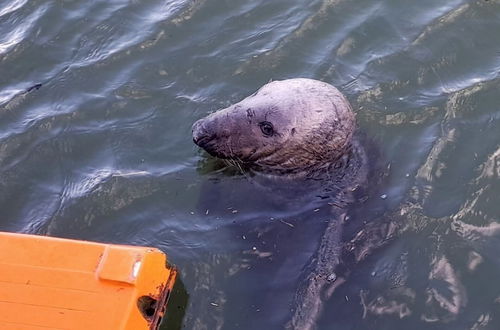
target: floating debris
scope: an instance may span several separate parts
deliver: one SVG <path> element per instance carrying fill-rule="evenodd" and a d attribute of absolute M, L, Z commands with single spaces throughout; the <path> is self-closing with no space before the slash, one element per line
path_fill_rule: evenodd
<path fill-rule="evenodd" d="M 207 216 L 209 213 L 209 209 L 207 209 L 205 213 Z"/>
<path fill-rule="evenodd" d="M 337 279 L 337 275 L 335 273 L 331 273 L 331 274 L 326 277 L 328 278 L 326 278 L 328 282 L 333 282 Z"/>
<path fill-rule="evenodd" d="M 215 307 L 219 307 L 219 304 L 218 304 L 214 302 L 210 302 L 211 305 Z"/>
<path fill-rule="evenodd" d="M 232 210 L 233 215 L 234 214 L 238 213 L 238 210 Z"/>
<path fill-rule="evenodd" d="M 318 208 L 316 209 L 314 209 L 313 212 L 317 212 L 321 209 Z"/>
<path fill-rule="evenodd" d="M 244 235 L 242 235 L 242 239 L 245 240 L 246 240 L 246 236 Z"/>
<path fill-rule="evenodd" d="M 40 89 L 43 86 L 41 85 L 43 84 L 39 83 L 37 84 L 36 84 L 28 88 L 25 92 L 26 93 L 32 92 L 32 91 Z"/>
<path fill-rule="evenodd" d="M 342 206 L 334 202 L 329 202 L 328 205 L 333 206 L 338 208 L 342 208 Z"/>
<path fill-rule="evenodd" d="M 387 194 L 383 194 L 379 197 L 384 200 L 387 198 Z"/>
<path fill-rule="evenodd" d="M 285 221 L 281 219 L 279 220 L 282 224 L 283 223 L 291 227 L 292 228 L 294 228 L 294 225 L 291 223 Z"/>
<path fill-rule="evenodd" d="M 191 215 L 194 215 L 194 212 L 190 212 Z"/>
<path fill-rule="evenodd" d="M 254 246 L 253 248 L 252 246 L 252 250 L 255 251 L 258 249 Z"/>

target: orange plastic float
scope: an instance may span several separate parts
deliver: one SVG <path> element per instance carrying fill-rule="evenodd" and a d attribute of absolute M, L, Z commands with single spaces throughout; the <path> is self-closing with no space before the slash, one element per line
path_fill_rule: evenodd
<path fill-rule="evenodd" d="M 177 273 L 175 268 L 167 267 L 166 256 L 159 250 L 152 248 L 105 244 L 22 234 L 0 233 L 0 329 L 83 329 L 87 330 L 100 329 L 112 330 L 117 329 L 156 329 L 165 313 L 167 299 L 174 284 Z"/>

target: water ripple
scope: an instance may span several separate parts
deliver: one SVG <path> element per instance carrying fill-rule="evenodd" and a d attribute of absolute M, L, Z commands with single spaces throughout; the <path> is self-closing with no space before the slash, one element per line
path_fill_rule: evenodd
<path fill-rule="evenodd" d="M 7 22 L 0 23 L 3 31 L 2 35 L 0 38 L 0 61 L 4 61 L 8 56 L 10 51 L 24 40 L 31 36 L 33 30 L 37 24 L 49 7 L 49 5 L 38 6 L 31 14 L 29 14 L 26 16 L 22 17 L 22 24 L 17 24 L 18 22 L 16 18 L 11 19 Z M 5 25 L 12 25 L 7 33 L 7 31 Z"/>
<path fill-rule="evenodd" d="M 344 328 L 371 329 L 374 324 L 383 329 L 446 327 L 455 329 L 496 327 L 500 287 L 490 280 L 500 271 L 498 200 L 500 112 L 498 106 L 500 59 L 500 2 L 496 0 L 397 1 L 297 0 L 264 1 L 226 0 L 151 0 L 45 1 L 5 0 L 0 3 L 0 185 L 1 229 L 129 244 L 153 245 L 162 248 L 179 267 L 191 299 L 184 326 L 188 328 L 282 328 L 290 314 L 288 303 L 308 259 L 314 253 L 326 213 L 309 211 L 313 204 L 302 203 L 297 197 L 286 205 L 265 200 L 230 171 L 220 171 L 191 143 L 190 125 L 201 116 L 237 101 L 271 79 L 300 76 L 317 78 L 339 85 L 354 105 L 361 135 L 366 134 L 368 151 L 378 155 L 374 167 L 384 167 L 374 175 L 378 191 L 346 220 L 346 268 L 352 269 L 351 277 L 343 276 L 331 298 L 317 300 L 330 310 L 317 320 L 318 329 Z"/>
<path fill-rule="evenodd" d="M 5 4 L 5 6 L 1 7 L 0 8 L 0 18 L 2 18 L 2 16 L 7 15 L 23 7 L 28 1 L 29 0 L 13 0 L 10 2 Z"/>

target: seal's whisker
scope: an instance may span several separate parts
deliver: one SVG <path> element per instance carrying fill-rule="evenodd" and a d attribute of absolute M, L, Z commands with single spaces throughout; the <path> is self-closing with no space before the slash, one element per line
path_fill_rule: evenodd
<path fill-rule="evenodd" d="M 238 169 L 240 170 L 241 174 L 243 174 L 244 176 L 245 173 L 243 169 L 238 161 L 235 161 L 235 163 Z"/>
<path fill-rule="evenodd" d="M 245 175 L 245 173 L 243 169 L 240 164 L 242 160 L 237 157 L 233 157 L 229 159 L 234 167 L 235 167 L 239 170 L 242 175 Z"/>
<path fill-rule="evenodd" d="M 232 165 L 233 164 L 229 161 L 231 160 L 223 159 L 222 160 L 227 167 L 231 167 Z"/>

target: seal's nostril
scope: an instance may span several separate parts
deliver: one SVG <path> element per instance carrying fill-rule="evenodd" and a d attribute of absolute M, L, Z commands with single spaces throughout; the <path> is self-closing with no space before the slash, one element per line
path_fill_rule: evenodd
<path fill-rule="evenodd" d="M 193 139 L 194 143 L 203 148 L 206 147 L 207 144 L 214 139 L 214 136 L 212 135 L 202 135 L 204 136 L 193 137 Z"/>
<path fill-rule="evenodd" d="M 214 139 L 215 135 L 209 131 L 206 127 L 206 125 L 201 125 L 203 124 L 199 121 L 193 125 L 192 130 L 193 142 L 197 145 L 203 148 L 207 145 L 207 143 Z"/>
<path fill-rule="evenodd" d="M 197 144 L 200 139 L 202 139 L 205 134 L 204 133 L 205 130 L 203 128 L 200 121 L 198 121 L 194 123 L 192 127 L 192 135 L 194 143 Z"/>

